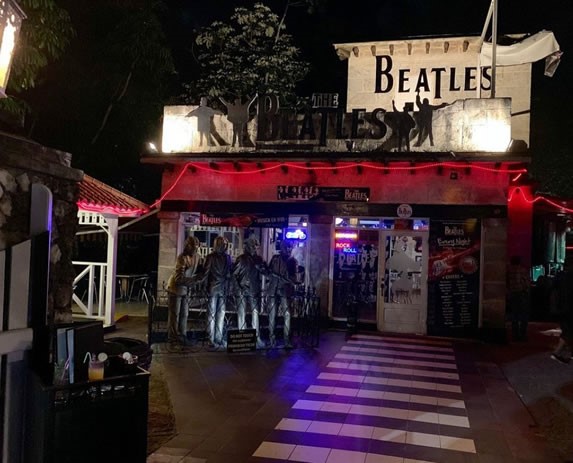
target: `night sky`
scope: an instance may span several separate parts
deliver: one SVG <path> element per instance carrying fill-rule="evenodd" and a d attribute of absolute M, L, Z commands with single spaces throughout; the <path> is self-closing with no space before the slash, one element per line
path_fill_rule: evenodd
<path fill-rule="evenodd" d="M 332 47 L 332 43 L 393 39 L 410 37 L 452 35 L 481 34 L 491 0 L 356 0 L 322 0 L 321 5 L 313 14 L 308 14 L 305 7 L 291 7 L 286 20 L 287 30 L 293 36 L 304 57 L 312 66 L 311 72 L 299 90 L 303 97 L 313 92 L 345 91 L 346 63 L 339 60 Z M 549 83 L 561 99 L 561 92 L 572 75 L 573 64 L 567 60 L 568 44 L 573 42 L 570 23 L 573 18 L 573 2 L 569 0 L 534 1 L 530 0 L 499 0 L 498 34 L 523 33 L 534 33 L 543 29 L 552 30 L 566 54 L 555 77 L 542 84 L 543 91 Z M 168 2 L 168 32 L 179 72 L 183 78 L 191 79 L 195 69 L 191 52 L 194 31 L 218 19 L 228 19 L 235 6 L 251 6 L 255 1 L 211 0 L 202 2 L 185 0 L 173 0 Z M 286 2 L 282 0 L 269 0 L 265 3 L 278 14 L 282 13 Z M 543 73 L 542 65 L 537 67 L 534 78 Z"/>

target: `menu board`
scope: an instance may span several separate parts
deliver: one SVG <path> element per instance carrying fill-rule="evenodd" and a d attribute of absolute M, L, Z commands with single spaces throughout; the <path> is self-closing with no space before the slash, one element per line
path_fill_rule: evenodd
<path fill-rule="evenodd" d="M 457 337 L 475 334 L 478 328 L 480 276 L 481 226 L 479 219 L 468 219 L 464 220 L 432 220 L 430 227 L 428 279 L 428 334 L 433 335 Z"/>

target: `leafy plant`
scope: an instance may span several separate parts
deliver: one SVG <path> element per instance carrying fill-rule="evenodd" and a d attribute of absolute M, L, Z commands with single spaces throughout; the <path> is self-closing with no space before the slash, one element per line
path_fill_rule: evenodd
<path fill-rule="evenodd" d="M 51 62 L 58 59 L 62 54 L 75 34 L 68 12 L 56 4 L 54 0 L 19 0 L 19 4 L 27 16 L 23 21 L 14 54 L 8 85 L 9 98 L 0 101 L 0 109 L 17 116 L 23 118 L 29 107 L 25 101 L 19 97 L 19 93 L 36 87 L 41 70 Z"/>
<path fill-rule="evenodd" d="M 190 98 L 195 99 L 202 95 L 232 98 L 251 97 L 258 93 L 278 95 L 283 101 L 291 101 L 295 96 L 295 89 L 297 82 L 301 81 L 308 71 L 308 64 L 300 59 L 299 49 L 293 44 L 292 37 L 285 32 L 284 15 L 280 17 L 263 4 L 257 2 L 252 9 L 241 7 L 235 9 L 228 22 L 216 21 L 202 30 L 196 37 L 196 58 L 200 66 L 201 74 L 197 80 L 187 86 Z"/>

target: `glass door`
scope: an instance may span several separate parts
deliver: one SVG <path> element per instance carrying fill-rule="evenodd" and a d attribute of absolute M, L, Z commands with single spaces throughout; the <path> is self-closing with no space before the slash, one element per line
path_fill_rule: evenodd
<path fill-rule="evenodd" d="M 334 234 L 333 279 L 332 316 L 336 318 L 347 318 L 349 310 L 353 307 L 358 311 L 356 315 L 360 321 L 365 322 L 376 323 L 378 300 L 378 272 L 379 230 L 375 229 L 365 229 L 345 227 L 337 227 Z"/>
<path fill-rule="evenodd" d="M 427 271 L 428 249 L 428 233 L 424 231 L 406 230 L 395 230 L 381 230 L 380 251 L 380 273 L 381 277 L 379 288 L 380 294 L 377 324 L 380 331 L 422 334 L 426 334 L 427 304 Z"/>

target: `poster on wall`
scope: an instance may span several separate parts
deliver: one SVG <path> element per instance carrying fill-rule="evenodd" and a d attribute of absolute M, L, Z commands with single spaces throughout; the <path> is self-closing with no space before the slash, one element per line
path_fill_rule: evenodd
<path fill-rule="evenodd" d="M 481 225 L 479 219 L 467 219 L 463 220 L 432 220 L 430 227 L 428 276 L 428 315 L 427 322 L 429 335 L 450 336 L 455 337 L 475 334 L 478 328 L 480 275 Z"/>

